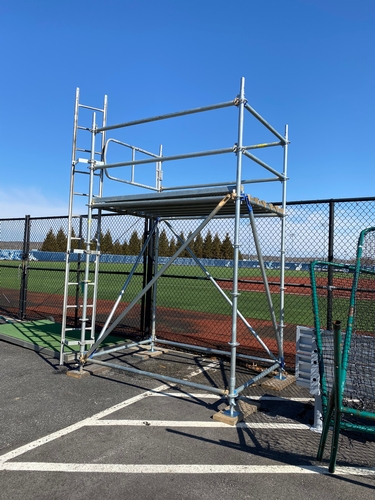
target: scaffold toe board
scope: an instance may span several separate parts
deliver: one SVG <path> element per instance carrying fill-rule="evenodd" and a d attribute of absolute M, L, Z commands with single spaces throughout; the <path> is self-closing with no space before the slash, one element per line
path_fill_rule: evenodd
<path fill-rule="evenodd" d="M 166 191 L 158 193 L 135 195 L 93 198 L 93 208 L 122 213 L 146 217 L 160 218 L 203 217 L 208 215 L 224 197 L 231 193 L 233 202 L 229 201 L 220 211 L 220 216 L 228 216 L 233 217 L 235 213 L 235 185 L 226 186 L 178 190 L 174 191 Z M 262 214 L 282 216 L 284 211 L 280 208 L 250 195 L 243 195 L 246 196 L 252 207 L 255 216 Z M 244 201 L 241 205 L 241 214 L 246 215 L 248 211 L 247 205 Z"/>

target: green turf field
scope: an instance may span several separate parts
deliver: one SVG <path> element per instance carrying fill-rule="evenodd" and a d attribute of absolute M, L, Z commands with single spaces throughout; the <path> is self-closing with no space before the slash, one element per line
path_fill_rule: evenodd
<path fill-rule="evenodd" d="M 46 320 L 26 321 L 24 322 L 16 321 L 0 324 L 0 338 L 4 340 L 12 341 L 24 347 L 31 348 L 37 351 L 46 351 L 53 355 L 59 353 L 61 341 L 61 324 Z M 108 336 L 102 346 L 111 345 L 123 342 L 121 338 L 112 336 Z M 67 336 L 67 340 L 79 340 L 81 335 L 80 331 L 71 331 Z M 78 345 L 65 346 L 64 351 L 69 354 L 70 353 L 78 352 L 80 348 Z"/>

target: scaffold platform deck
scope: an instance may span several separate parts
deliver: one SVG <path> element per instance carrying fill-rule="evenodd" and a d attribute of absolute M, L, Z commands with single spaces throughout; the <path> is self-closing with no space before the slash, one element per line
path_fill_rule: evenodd
<path fill-rule="evenodd" d="M 222 199 L 230 193 L 233 198 L 223 206 L 217 216 L 235 217 L 235 185 L 226 186 L 179 190 L 148 194 L 104 197 L 98 197 L 93 199 L 93 207 L 99 209 L 120 213 L 144 217 L 161 218 L 179 218 L 204 217 L 211 213 Z M 243 197 L 247 197 L 255 216 L 259 215 L 276 216 L 283 216 L 283 209 L 247 194 Z M 248 215 L 248 210 L 245 198 L 241 204 L 241 215 Z"/>

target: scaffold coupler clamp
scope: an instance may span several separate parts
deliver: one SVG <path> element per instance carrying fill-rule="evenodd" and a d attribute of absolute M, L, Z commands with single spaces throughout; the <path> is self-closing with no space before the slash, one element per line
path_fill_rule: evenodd
<path fill-rule="evenodd" d="M 253 208 L 251 204 L 248 196 L 244 193 L 242 193 L 241 196 L 241 201 L 245 201 L 249 214 L 250 213 L 253 211 Z"/>
<path fill-rule="evenodd" d="M 82 354 L 79 358 L 79 361 L 82 366 L 85 364 L 86 364 L 88 358 L 87 353 L 83 355 Z"/>
<path fill-rule="evenodd" d="M 242 102 L 245 106 L 247 104 L 248 100 L 245 98 L 241 99 L 240 95 L 238 95 L 234 100 L 234 102 L 233 100 L 235 106 L 239 106 Z"/>
<path fill-rule="evenodd" d="M 228 342 L 228 346 L 229 345 L 232 347 L 236 347 L 240 346 L 240 343 L 238 342 Z"/>

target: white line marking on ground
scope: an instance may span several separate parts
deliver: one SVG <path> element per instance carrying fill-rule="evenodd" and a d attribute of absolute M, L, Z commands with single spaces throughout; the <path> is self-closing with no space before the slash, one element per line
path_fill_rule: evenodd
<path fill-rule="evenodd" d="M 153 393 L 168 390 L 172 384 L 164 384 L 154 389 L 149 390 L 131 398 L 121 403 L 117 404 L 90 417 L 65 428 L 36 440 L 0 456 L 0 471 L 5 462 L 43 445 L 82 428 L 86 426 L 94 425 L 96 420 L 104 417 L 123 408 L 152 395 Z M 189 379 L 218 365 L 217 362 L 212 362 L 204 367 L 190 373 L 185 379 Z"/>
<path fill-rule="evenodd" d="M 289 397 L 269 396 L 248 396 L 244 397 L 241 397 L 242 401 L 246 401 L 247 400 L 251 402 L 251 400 L 271 401 L 286 402 L 308 402 L 313 401 L 314 397 L 306 398 L 297 398 Z"/>
<path fill-rule="evenodd" d="M 167 392 L 158 393 L 152 394 L 152 396 L 159 397 L 175 397 L 183 399 L 184 398 L 209 399 L 215 399 L 219 400 L 224 398 L 212 393 L 193 393 Z M 314 400 L 314 396 L 308 397 L 295 397 L 297 398 L 290 397 L 268 396 L 246 396 L 239 398 L 243 401 L 260 400 L 269 401 L 292 402 L 309 402 Z"/>
<path fill-rule="evenodd" d="M 126 425 L 149 425 L 163 427 L 220 427 L 233 428 L 226 424 L 212 421 L 196 422 L 114 420 L 100 420 L 112 413 L 151 396 L 171 396 L 221 399 L 215 394 L 161 393 L 170 389 L 174 384 L 164 384 L 154 389 L 142 393 L 61 430 L 41 438 L 0 456 L 0 470 L 20 471 L 55 472 L 122 473 L 136 474 L 143 473 L 195 474 L 240 473 L 253 474 L 266 473 L 270 474 L 283 473 L 307 473 L 328 474 L 328 469 L 324 467 L 308 466 L 304 467 L 287 465 L 275 466 L 212 465 L 197 464 L 191 465 L 169 465 L 97 464 L 18 462 L 8 462 L 12 459 L 54 440 L 87 426 Z M 241 421 L 236 427 L 278 429 L 282 428 L 293 429 L 309 429 L 307 425 L 299 424 L 277 423 L 256 423 L 248 424 Z M 375 475 L 375 471 L 371 469 L 353 468 L 336 468 L 336 474 L 349 475 Z M 191 372 L 187 378 L 189 379 L 217 365 L 217 361 L 201 369 Z M 268 399 L 285 400 L 285 398 L 271 397 Z M 303 400 L 306 398 L 296 398 L 296 400 Z"/>
<path fill-rule="evenodd" d="M 121 409 L 145 398 L 149 396 L 151 391 L 147 391 L 141 394 L 123 402 L 113 406 L 93 416 L 71 425 L 65 428 L 27 444 L 10 452 L 9 452 L 4 455 L 0 456 L 0 471 L 1 469 L 1 464 L 16 457 L 34 449 L 68 434 L 76 431 L 86 426 L 95 425 L 95 421 L 108 415 L 109 414 Z M 164 390 L 170 387 L 166 385 L 162 385 L 153 390 L 155 391 Z"/>
<path fill-rule="evenodd" d="M 172 427 L 183 427 L 187 428 L 191 427 L 202 428 L 222 428 L 233 429 L 238 428 L 261 429 L 291 429 L 310 430 L 310 426 L 304 424 L 292 423 L 252 423 L 240 422 L 235 425 L 237 426 L 232 426 L 222 422 L 214 421 L 178 421 L 156 420 L 116 420 L 97 420 L 93 421 L 88 425 L 97 426 L 129 426 Z"/>
<path fill-rule="evenodd" d="M 94 464 L 60 463 L 20 462 L 8 462 L 1 467 L 1 469 L 11 471 L 63 472 L 98 473 L 157 474 L 294 474 L 330 474 L 327 467 L 319 466 L 315 466 L 271 465 L 267 466 L 247 465 L 220 465 L 190 464 L 173 465 L 145 464 Z M 369 476 L 367 475 L 375 476 L 375 469 L 347 467 L 337 467 L 334 475 L 341 475 L 348 476 L 352 475 Z"/>

